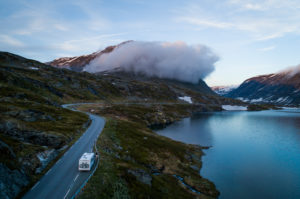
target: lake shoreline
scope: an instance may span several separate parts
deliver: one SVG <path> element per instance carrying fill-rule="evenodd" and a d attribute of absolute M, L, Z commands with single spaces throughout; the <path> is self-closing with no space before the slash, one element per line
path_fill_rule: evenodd
<path fill-rule="evenodd" d="M 120 182 L 130 197 L 146 197 L 150 196 L 155 197 L 172 197 L 197 198 L 217 198 L 219 194 L 214 184 L 200 175 L 200 171 L 202 167 L 202 156 L 205 154 L 201 151 L 208 148 L 196 145 L 184 144 L 159 135 L 149 129 L 149 124 L 157 123 L 161 120 L 165 125 L 167 121 L 176 120 L 184 115 L 188 116 L 189 112 L 182 113 L 188 105 L 182 107 L 166 105 L 167 106 L 156 105 L 153 107 L 147 107 L 139 105 L 128 106 L 120 105 L 102 105 L 98 106 L 84 105 L 81 110 L 89 111 L 93 108 L 93 114 L 98 114 L 107 118 L 107 124 L 98 140 L 97 145 L 100 152 L 100 156 L 104 159 L 105 164 L 101 166 L 101 161 L 98 169 L 83 193 L 82 198 L 86 198 L 91 197 L 92 192 L 103 179 L 103 172 L 108 173 L 114 173 L 118 175 L 109 175 L 108 179 L 112 180 L 112 183 Z M 160 191 L 163 189 L 171 190 L 167 194 Z M 108 168 L 104 165 L 110 162 L 113 166 Z M 139 187 L 144 187 L 142 191 L 138 191 Z M 173 176 L 181 176 L 181 180 Z M 154 115 L 149 114 L 156 110 Z M 141 119 L 146 115 L 145 121 Z M 172 115 L 174 119 L 169 119 Z M 132 186 L 136 187 L 133 190 Z M 187 186 L 182 183 L 183 181 Z M 101 195 L 102 193 L 96 192 Z"/>

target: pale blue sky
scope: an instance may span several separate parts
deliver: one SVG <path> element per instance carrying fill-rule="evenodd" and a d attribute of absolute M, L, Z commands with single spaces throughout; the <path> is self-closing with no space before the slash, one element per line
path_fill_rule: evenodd
<path fill-rule="evenodd" d="M 189 44 L 203 44 L 212 48 L 221 58 L 216 65 L 216 70 L 205 80 L 210 86 L 221 85 L 239 84 L 244 80 L 255 75 L 276 72 L 290 66 L 298 65 L 300 61 L 300 0 L 261 0 L 257 1 L 249 0 L 175 0 L 169 1 L 157 0 L 78 0 L 62 0 L 58 1 L 48 0 L 17 0 L 11 1 L 0 0 L 0 50 L 12 52 L 30 58 L 36 59 L 44 62 L 63 56 L 73 56 L 91 53 L 107 46 L 116 44 L 128 40 L 151 41 L 183 41 Z"/>

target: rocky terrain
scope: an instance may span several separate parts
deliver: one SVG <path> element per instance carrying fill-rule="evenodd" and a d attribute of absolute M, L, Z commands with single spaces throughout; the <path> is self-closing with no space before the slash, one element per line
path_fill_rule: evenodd
<path fill-rule="evenodd" d="M 257 103 L 270 103 L 278 105 L 288 106 L 292 105 L 293 106 L 299 106 L 300 102 L 300 73 L 295 69 L 293 70 L 288 70 L 277 73 L 265 75 L 258 76 L 256 77 L 250 78 L 245 81 L 237 88 L 233 90 L 224 96 L 242 100 L 246 102 Z"/>

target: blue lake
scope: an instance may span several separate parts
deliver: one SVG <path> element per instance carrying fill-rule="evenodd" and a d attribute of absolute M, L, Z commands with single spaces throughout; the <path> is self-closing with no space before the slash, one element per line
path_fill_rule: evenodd
<path fill-rule="evenodd" d="M 221 192 L 220 199 L 227 199 L 238 198 L 261 199 L 273 198 L 288 199 L 300 199 L 300 110 L 282 110 L 278 111 L 265 111 L 257 112 L 235 111 L 230 111 L 207 113 L 202 113 L 173 124 L 164 129 L 157 131 L 158 134 L 183 142 L 193 144 L 212 147 L 204 151 L 206 155 L 202 158 L 203 166 L 201 170 L 201 175 L 215 183 L 216 187 Z"/>

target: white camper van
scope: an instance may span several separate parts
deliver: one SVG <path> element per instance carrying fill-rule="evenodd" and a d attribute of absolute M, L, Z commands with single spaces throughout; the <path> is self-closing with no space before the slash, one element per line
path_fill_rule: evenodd
<path fill-rule="evenodd" d="M 95 159 L 95 154 L 93 153 L 84 153 L 79 160 L 79 171 L 90 171 L 94 163 Z"/>

